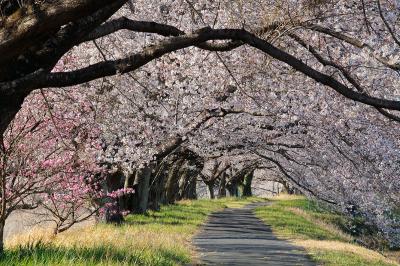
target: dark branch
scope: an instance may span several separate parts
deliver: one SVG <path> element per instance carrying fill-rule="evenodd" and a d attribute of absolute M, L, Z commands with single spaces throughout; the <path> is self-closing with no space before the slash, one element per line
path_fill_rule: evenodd
<path fill-rule="evenodd" d="M 378 98 L 354 91 L 334 78 L 318 71 L 312 68 L 295 57 L 250 33 L 242 29 L 216 29 L 204 28 L 194 33 L 171 38 L 156 45 L 147 47 L 143 51 L 122 59 L 106 61 L 91 65 L 81 69 L 69 72 L 49 73 L 44 70 L 39 70 L 22 78 L 9 82 L 0 83 L 0 98 L 9 98 L 18 95 L 25 95 L 26 93 L 39 88 L 54 87 L 63 87 L 77 85 L 103 77 L 126 73 L 135 70 L 151 61 L 171 52 L 213 40 L 226 40 L 241 41 L 269 55 L 274 58 L 287 64 L 309 77 L 322 84 L 330 87 L 344 96 L 350 99 L 373 106 L 393 110 L 400 110 L 400 102 L 396 101 Z"/>

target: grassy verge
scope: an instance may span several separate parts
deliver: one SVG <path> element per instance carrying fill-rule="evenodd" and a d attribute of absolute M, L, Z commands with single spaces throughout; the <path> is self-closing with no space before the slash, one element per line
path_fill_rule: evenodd
<path fill-rule="evenodd" d="M 399 265 L 396 262 L 385 257 L 379 253 L 365 248 L 353 243 L 354 242 L 351 236 L 344 233 L 340 228 L 345 221 L 343 217 L 327 210 L 319 206 L 314 202 L 308 200 L 300 196 L 282 196 L 284 197 L 273 198 L 273 205 L 257 208 L 255 214 L 272 227 L 275 233 L 279 236 L 290 240 L 299 246 L 302 246 L 311 256 L 314 260 L 323 265 L 336 266 L 356 266 L 369 265 L 374 266 Z"/>
<path fill-rule="evenodd" d="M 239 199 L 225 198 L 227 199 L 210 200 L 182 201 L 175 205 L 163 206 L 160 212 L 150 212 L 146 215 L 132 215 L 128 216 L 124 225 L 118 226 L 101 224 L 68 231 L 52 238 L 47 232 L 37 230 L 17 236 L 7 241 L 5 254 L 0 258 L 0 265 L 180 265 L 190 263 L 195 254 L 191 245 L 191 239 L 198 229 L 199 225 L 203 224 L 210 213 L 226 207 L 240 207 L 249 203 L 262 200 L 254 198 Z"/>

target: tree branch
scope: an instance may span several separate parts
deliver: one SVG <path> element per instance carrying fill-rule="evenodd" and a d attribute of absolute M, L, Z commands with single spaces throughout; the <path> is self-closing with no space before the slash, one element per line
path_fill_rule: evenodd
<path fill-rule="evenodd" d="M 13 16 L 7 17 L 3 22 L 4 26 L 0 28 L 0 55 L 0 64 L 3 64 L 17 55 L 29 47 L 33 46 L 39 36 L 47 36 L 59 30 L 61 26 L 87 16 L 104 7 L 113 4 L 114 0 L 57 0 L 41 3 L 37 8 L 28 8 L 25 14 L 16 21 Z"/>
<path fill-rule="evenodd" d="M 263 155 L 256 151 L 253 151 L 256 155 L 273 163 L 278 167 L 280 171 L 288 180 L 294 184 L 299 188 L 309 193 L 313 196 L 319 199 L 328 203 L 336 205 L 337 203 L 329 199 L 326 199 L 317 195 L 315 192 L 304 186 L 299 182 L 292 177 L 285 169 L 280 162 L 270 157 Z"/>
<path fill-rule="evenodd" d="M 317 51 L 314 47 L 308 44 L 304 41 L 298 36 L 292 33 L 291 33 L 287 35 L 295 40 L 298 43 L 310 52 L 322 65 L 326 66 L 330 66 L 339 70 L 355 89 L 361 93 L 368 95 L 365 90 L 361 85 L 344 67 L 330 60 L 326 59 L 320 54 Z M 380 113 L 388 118 L 397 122 L 400 122 L 400 117 L 397 116 L 388 112 L 381 108 L 375 107 L 379 113 Z"/>
<path fill-rule="evenodd" d="M 375 59 L 387 67 L 393 70 L 398 71 L 400 70 L 400 64 L 399 62 L 395 63 L 390 62 L 390 60 L 382 56 L 380 56 L 376 53 L 375 49 L 365 42 L 362 41 L 352 36 L 318 25 L 314 24 L 309 24 L 311 25 L 305 25 L 305 27 L 311 30 L 318 32 L 323 33 L 330 36 L 345 42 L 351 45 L 360 49 L 364 49 L 368 51 Z"/>
<path fill-rule="evenodd" d="M 120 30 L 127 30 L 136 32 L 151 33 L 158 34 L 162 36 L 168 37 L 175 36 L 181 36 L 186 34 L 179 29 L 173 26 L 158 23 L 154 22 L 142 21 L 137 21 L 129 19 L 125 17 L 122 17 L 117 19 L 111 20 L 103 24 L 90 33 L 86 38 L 81 41 L 85 41 L 83 42 L 94 40 L 111 34 L 116 32 Z M 224 52 L 232 50 L 241 46 L 243 43 L 239 41 L 230 41 L 232 42 L 218 44 L 216 43 L 205 43 L 197 44 L 196 47 L 206 50 L 213 51 L 217 51 Z"/>
<path fill-rule="evenodd" d="M 156 45 L 146 47 L 143 51 L 122 59 L 101 62 L 81 69 L 69 72 L 49 73 L 43 70 L 39 70 L 22 78 L 9 82 L 0 83 L 0 97 L 8 98 L 17 95 L 24 94 L 38 88 L 53 87 L 63 87 L 77 85 L 103 77 L 126 73 L 135 70 L 151 61 L 171 52 L 206 42 L 212 40 L 232 40 L 241 41 L 269 55 L 274 58 L 287 64 L 307 76 L 324 85 L 328 86 L 349 99 L 380 108 L 384 108 L 392 110 L 400 110 L 400 101 L 389 100 L 370 96 L 352 90 L 334 78 L 318 71 L 312 68 L 295 57 L 250 33 L 242 29 L 216 29 L 204 28 L 192 34 L 177 37 L 173 37 Z"/>

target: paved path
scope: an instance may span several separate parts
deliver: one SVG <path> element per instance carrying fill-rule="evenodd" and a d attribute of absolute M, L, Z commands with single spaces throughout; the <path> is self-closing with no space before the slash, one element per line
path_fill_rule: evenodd
<path fill-rule="evenodd" d="M 266 203 L 253 203 L 241 209 L 226 209 L 211 215 L 208 222 L 203 227 L 201 231 L 194 239 L 194 244 L 198 249 L 202 263 L 201 265 L 245 265 L 249 266 L 266 265 L 292 266 L 299 265 L 315 266 L 316 264 L 310 260 L 301 248 L 294 246 L 286 241 L 277 239 L 273 234 L 270 227 L 266 225 L 252 213 L 255 207 L 268 204 Z"/>

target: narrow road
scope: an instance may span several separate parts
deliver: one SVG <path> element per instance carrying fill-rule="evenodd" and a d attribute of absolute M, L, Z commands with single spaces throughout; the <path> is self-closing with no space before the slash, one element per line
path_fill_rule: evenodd
<path fill-rule="evenodd" d="M 231 209 L 229 208 L 211 215 L 208 222 L 204 225 L 201 231 L 194 239 L 194 244 L 197 248 L 200 255 L 201 265 L 245 265 L 249 266 L 264 265 L 270 265 L 289 266 L 300 265 L 315 266 L 316 264 L 312 262 L 302 249 L 293 245 L 286 241 L 277 239 L 272 232 L 270 227 L 266 225 L 252 213 L 255 207 L 266 205 L 268 203 L 254 203 L 240 209 Z"/>

